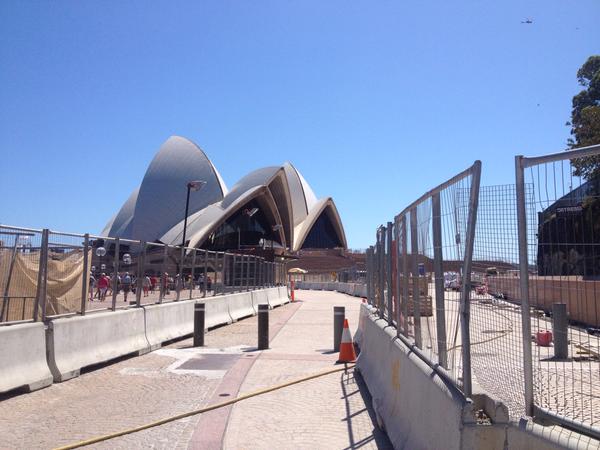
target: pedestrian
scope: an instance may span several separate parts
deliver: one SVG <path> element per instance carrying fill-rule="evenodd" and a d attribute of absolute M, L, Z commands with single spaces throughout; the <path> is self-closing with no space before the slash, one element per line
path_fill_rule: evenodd
<path fill-rule="evenodd" d="M 144 297 L 148 297 L 148 293 L 151 286 L 151 280 L 149 276 L 147 275 L 143 278 L 142 284 L 144 295 Z"/>
<path fill-rule="evenodd" d="M 102 273 L 100 278 L 97 283 L 100 295 L 99 300 L 104 303 L 106 296 L 107 290 L 109 286 L 110 282 L 109 278 L 107 277 L 105 273 Z"/>
<path fill-rule="evenodd" d="M 128 272 L 127 271 L 121 279 L 121 284 L 124 294 L 124 301 L 127 302 L 128 293 L 130 292 L 132 284 L 132 279 Z"/>
<path fill-rule="evenodd" d="M 88 289 L 89 293 L 89 301 L 92 302 L 93 300 L 94 294 L 94 290 L 96 287 L 96 280 L 94 276 L 90 273 Z"/>
<path fill-rule="evenodd" d="M 207 276 L 207 281 L 206 279 L 207 286 L 207 290 L 210 291 L 212 287 L 212 280 L 210 276 Z"/>

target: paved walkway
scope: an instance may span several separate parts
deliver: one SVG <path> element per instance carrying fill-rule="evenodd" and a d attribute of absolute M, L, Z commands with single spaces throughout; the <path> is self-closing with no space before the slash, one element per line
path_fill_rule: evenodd
<path fill-rule="evenodd" d="M 352 329 L 358 325 L 359 299 L 336 293 L 300 291 L 297 296 L 298 302 L 273 309 L 270 315 L 271 349 L 261 352 L 256 350 L 257 317 L 253 317 L 210 331 L 206 337 L 206 348 L 191 348 L 191 340 L 181 341 L 141 357 L 129 358 L 86 373 L 79 377 L 33 393 L 0 398 L 0 449 L 25 448 L 50 448 L 125 429 L 229 399 L 245 393 L 333 367 L 338 355 L 331 353 L 333 305 L 345 306 Z M 385 435 L 375 427 L 367 389 L 362 381 L 350 374 L 337 373 L 240 402 L 233 406 L 181 420 L 95 445 L 90 447 L 109 449 L 152 448 L 156 449 L 319 448 L 345 449 L 356 448 L 391 448 Z"/>

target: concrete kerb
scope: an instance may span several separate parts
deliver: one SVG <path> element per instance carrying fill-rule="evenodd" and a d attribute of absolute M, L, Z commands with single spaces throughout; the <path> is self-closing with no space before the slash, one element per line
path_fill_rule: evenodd
<path fill-rule="evenodd" d="M 27 323 L 0 327 L 0 392 L 5 392 L 16 389 L 24 390 L 29 392 L 46 387 L 52 384 L 53 378 L 46 360 L 45 327 L 43 323 Z"/>
<path fill-rule="evenodd" d="M 150 351 L 151 347 L 146 335 L 145 312 L 141 307 L 124 310 L 105 312 L 52 320 L 49 324 L 46 334 L 48 364 L 55 381 L 61 382 L 79 375 L 81 368 L 95 364 L 105 362 L 129 354 L 142 354 Z"/>

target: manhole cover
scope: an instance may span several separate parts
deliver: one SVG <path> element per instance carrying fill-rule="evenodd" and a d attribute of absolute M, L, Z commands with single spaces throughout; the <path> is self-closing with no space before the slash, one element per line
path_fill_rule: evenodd
<path fill-rule="evenodd" d="M 227 370 L 232 367 L 235 362 L 239 359 L 240 355 L 232 354 L 203 354 L 202 356 L 189 359 L 179 366 L 178 369 L 189 370 Z"/>

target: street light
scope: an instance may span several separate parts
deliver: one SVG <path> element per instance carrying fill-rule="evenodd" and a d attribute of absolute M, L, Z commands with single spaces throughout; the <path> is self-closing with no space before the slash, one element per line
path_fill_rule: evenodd
<path fill-rule="evenodd" d="M 207 183 L 204 181 L 191 181 L 187 183 L 187 190 L 186 203 L 184 221 L 182 244 L 181 243 L 182 248 L 185 247 L 186 237 L 187 226 L 187 222 L 189 210 L 189 206 L 190 192 L 193 191 L 199 191 Z"/>

